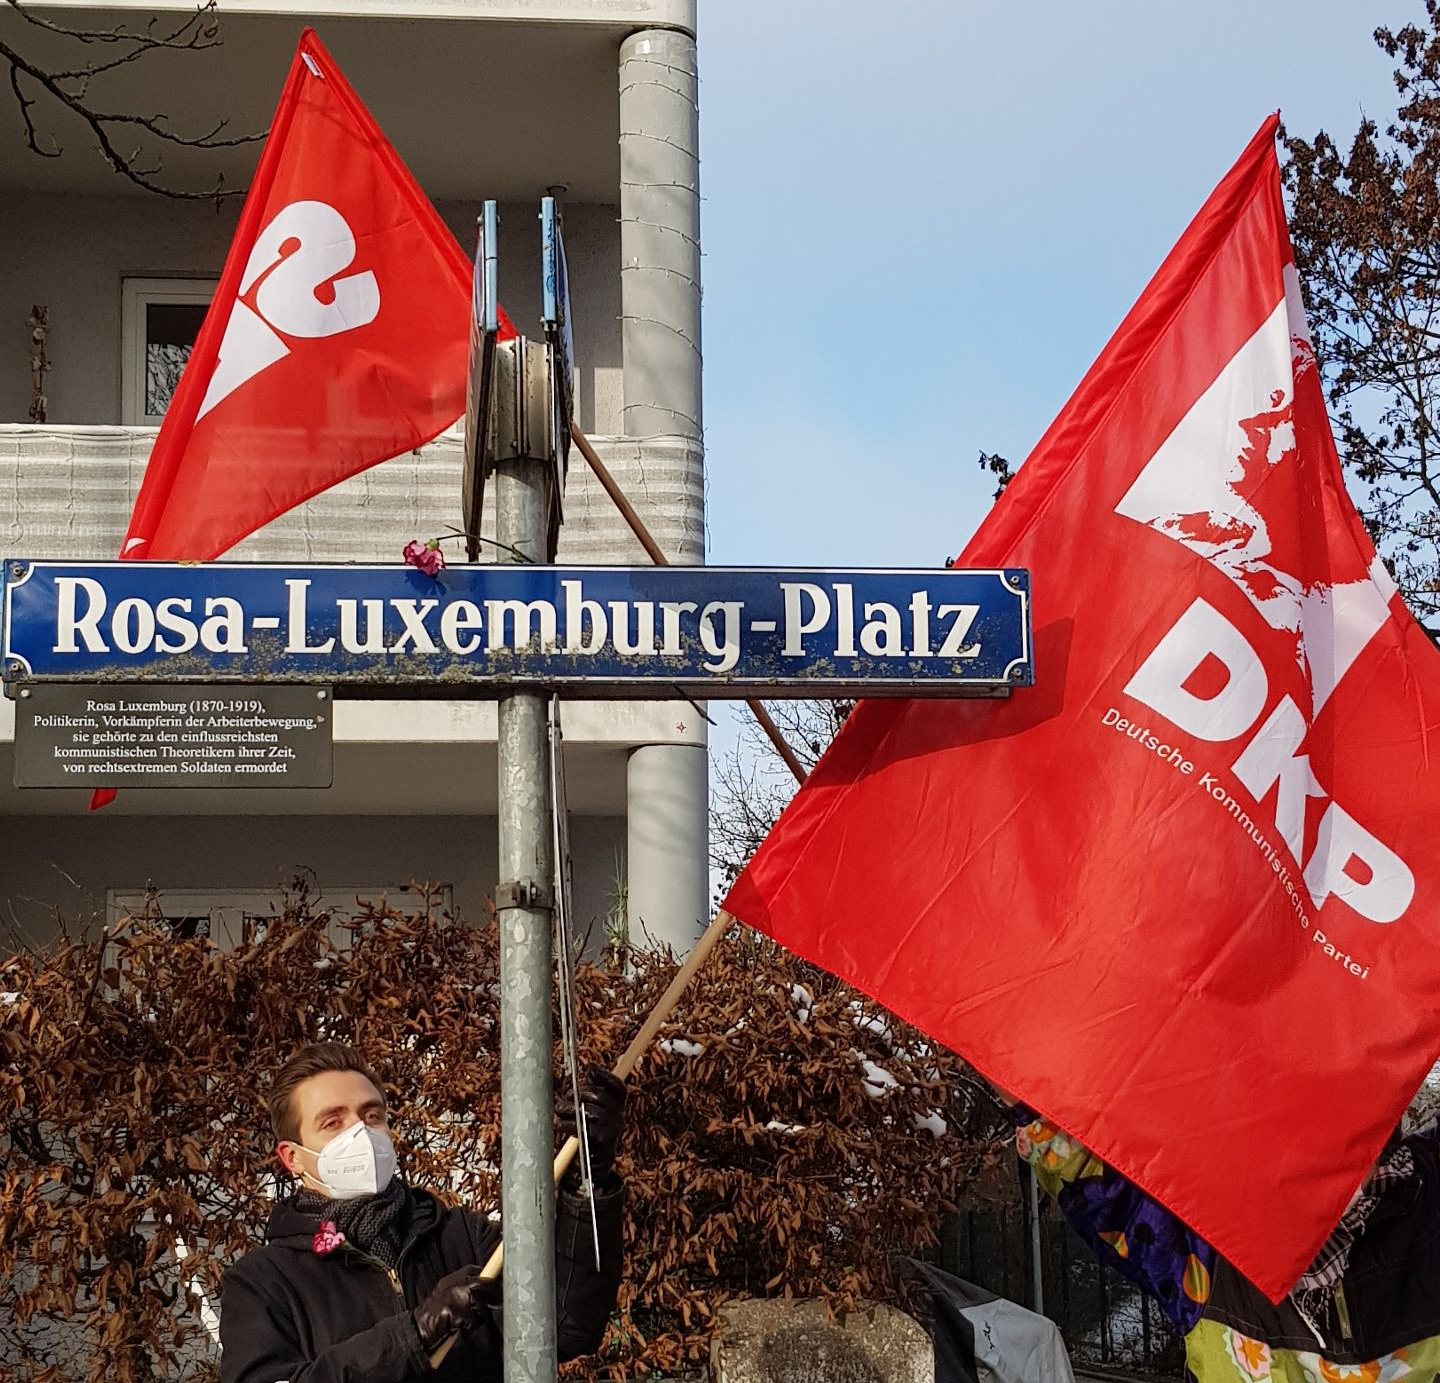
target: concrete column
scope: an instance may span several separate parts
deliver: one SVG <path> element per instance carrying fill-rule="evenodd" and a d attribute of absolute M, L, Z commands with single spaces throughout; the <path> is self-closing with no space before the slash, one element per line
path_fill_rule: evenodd
<path fill-rule="evenodd" d="M 638 33 L 625 40 L 620 49 L 621 277 L 623 342 L 623 422 L 626 435 L 633 437 L 678 435 L 699 440 L 702 432 L 700 238 L 697 59 L 695 38 L 683 33 L 657 30 Z"/>
<path fill-rule="evenodd" d="M 623 343 L 623 426 L 627 437 L 702 440 L 700 237 L 697 58 L 693 36 L 655 29 L 626 38 L 620 49 L 621 274 Z M 648 937 L 686 954 L 708 921 L 708 751 L 696 745 L 653 745 L 632 751 L 627 786 L 627 891 L 631 940 L 641 946 Z M 630 496 L 643 516 L 649 506 L 643 490 Z"/>
<path fill-rule="evenodd" d="M 687 954 L 709 921 L 708 876 L 708 752 L 698 745 L 654 745 L 635 748 L 629 756 L 627 775 L 627 915 L 631 943 L 642 947 L 651 942 L 669 945 L 680 956 Z"/>

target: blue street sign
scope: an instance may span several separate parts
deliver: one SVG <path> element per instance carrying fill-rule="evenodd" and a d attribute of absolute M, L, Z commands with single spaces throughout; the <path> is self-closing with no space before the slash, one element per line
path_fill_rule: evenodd
<path fill-rule="evenodd" d="M 573 415 L 575 356 L 568 278 L 568 268 L 558 207 L 553 196 L 541 199 L 542 253 L 542 322 L 547 340 L 552 348 L 552 359 L 559 395 L 557 448 L 563 458 L 568 451 L 570 423 Z"/>
<path fill-rule="evenodd" d="M 498 255 L 498 204 L 493 200 L 488 200 L 483 204 L 473 292 L 476 319 L 485 335 L 494 336 L 499 332 Z"/>
<path fill-rule="evenodd" d="M 432 577 L 407 566 L 29 562 L 4 561 L 3 672 L 8 688 L 21 681 L 310 682 L 364 688 L 367 695 L 495 696 L 518 687 L 554 687 L 573 697 L 666 699 L 679 691 L 701 698 L 863 695 L 954 696 L 1032 683 L 1028 573 L 1022 570 L 833 571 L 697 567 L 639 568 L 464 565 Z"/>
<path fill-rule="evenodd" d="M 487 453 L 494 402 L 494 358 L 499 329 L 498 263 L 498 207 L 494 200 L 484 202 L 477 229 L 477 243 L 472 272 L 472 302 L 463 449 L 462 512 L 469 560 L 475 561 L 479 554 L 484 485 L 490 458 Z"/>

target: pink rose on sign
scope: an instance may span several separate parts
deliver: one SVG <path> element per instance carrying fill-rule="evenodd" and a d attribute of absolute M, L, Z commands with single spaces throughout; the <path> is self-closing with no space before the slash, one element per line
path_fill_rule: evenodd
<path fill-rule="evenodd" d="M 403 557 L 406 563 L 413 566 L 434 579 L 445 566 L 445 561 L 437 540 L 431 540 L 425 544 L 415 541 L 409 542 L 403 550 Z"/>
<path fill-rule="evenodd" d="M 321 1224 L 314 1237 L 312 1244 L 313 1253 L 324 1256 L 332 1253 L 345 1242 L 345 1236 L 338 1228 L 335 1222 L 327 1220 Z"/>

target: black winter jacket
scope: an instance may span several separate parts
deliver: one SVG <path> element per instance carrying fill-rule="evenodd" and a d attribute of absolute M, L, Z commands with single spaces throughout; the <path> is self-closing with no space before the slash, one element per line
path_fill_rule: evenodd
<path fill-rule="evenodd" d="M 410 1229 L 393 1274 L 379 1261 L 346 1244 L 323 1256 L 314 1251 L 315 1222 L 284 1202 L 273 1210 L 264 1245 L 245 1255 L 224 1274 L 221 1303 L 221 1383 L 460 1383 L 482 1383 L 502 1377 L 499 1331 L 467 1330 L 438 1370 L 431 1370 L 410 1312 L 444 1276 L 470 1265 L 484 1265 L 500 1241 L 499 1224 L 464 1209 L 447 1209 L 428 1193 L 412 1189 Z M 588 1206 L 579 1198 L 561 1194 L 556 1207 L 556 1262 L 558 1347 L 561 1361 L 597 1350 L 615 1301 L 621 1273 L 622 1192 L 618 1189 L 596 1196 L 602 1270 L 596 1274 Z"/>

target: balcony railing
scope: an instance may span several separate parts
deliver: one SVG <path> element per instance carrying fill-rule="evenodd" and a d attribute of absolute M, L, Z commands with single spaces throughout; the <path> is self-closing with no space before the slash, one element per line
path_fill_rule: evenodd
<path fill-rule="evenodd" d="M 155 428 L 0 424 L 0 554 L 50 559 L 103 560 L 117 555 L 156 432 Z M 317 562 L 328 561 L 397 561 L 406 542 L 432 538 L 459 527 L 462 459 L 459 436 L 452 431 L 428 445 L 355 476 L 278 519 L 225 554 L 228 560 Z M 597 450 L 673 562 L 698 563 L 704 556 L 703 456 L 699 445 L 681 437 L 634 439 L 593 438 Z M 645 564 L 648 559 L 578 453 L 571 453 L 559 561 L 576 564 Z M 453 560 L 464 560 L 458 540 L 446 546 Z M 481 531 L 493 538 L 493 505 Z"/>

